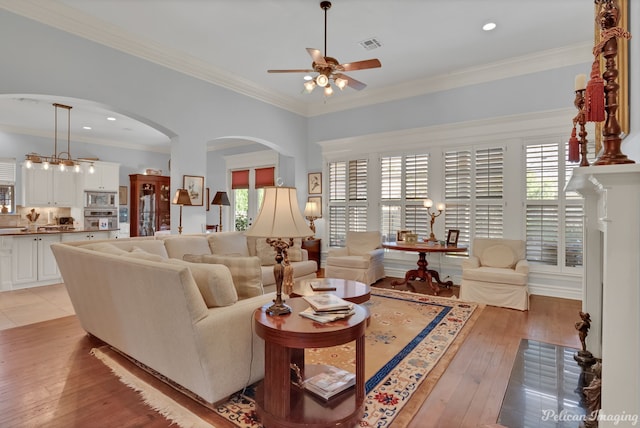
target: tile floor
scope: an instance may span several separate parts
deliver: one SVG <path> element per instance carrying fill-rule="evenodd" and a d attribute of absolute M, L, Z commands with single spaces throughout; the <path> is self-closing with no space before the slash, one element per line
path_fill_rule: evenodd
<path fill-rule="evenodd" d="M 0 330 L 2 330 L 75 314 L 64 284 L 61 283 L 52 285 L 0 292 Z"/>

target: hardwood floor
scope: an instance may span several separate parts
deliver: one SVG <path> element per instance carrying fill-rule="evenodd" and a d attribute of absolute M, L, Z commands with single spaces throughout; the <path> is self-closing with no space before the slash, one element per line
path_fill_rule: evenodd
<path fill-rule="evenodd" d="M 100 345 L 99 341 L 86 335 L 74 315 L 31 325 L 0 331 L 0 427 L 170 427 L 170 422 L 145 405 L 134 391 L 125 386 L 98 360 L 89 354 L 90 349 Z M 413 428 L 436 427 L 475 427 L 496 422 L 513 363 L 521 337 L 577 348 L 579 343 L 574 326 L 580 307 L 579 301 L 536 296 L 531 296 L 531 311 L 525 312 L 486 306 L 473 329 L 442 377 L 409 426 Z M 228 427 L 192 401 L 188 406 L 218 427 Z M 441 295 L 452 294 L 448 289 Z"/>

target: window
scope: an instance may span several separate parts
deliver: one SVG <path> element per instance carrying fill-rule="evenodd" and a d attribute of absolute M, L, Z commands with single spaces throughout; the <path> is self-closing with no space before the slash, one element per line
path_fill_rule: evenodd
<path fill-rule="evenodd" d="M 445 170 L 444 175 L 445 201 L 446 205 L 445 216 L 445 230 L 456 229 L 460 230 L 458 245 L 469 246 L 471 237 L 499 238 L 503 236 L 503 220 L 504 204 L 503 199 L 504 177 L 504 147 L 499 147 L 470 149 L 445 152 L 444 157 Z"/>
<path fill-rule="evenodd" d="M 15 158 L 0 158 L 0 206 L 1 212 L 5 214 L 10 213 L 15 213 L 15 189 L 14 185 L 16 177 L 16 162 Z"/>
<path fill-rule="evenodd" d="M 577 193 L 573 192 L 566 193 L 562 190 L 572 170 L 578 164 L 571 164 L 567 162 L 566 144 L 557 142 L 541 142 L 526 145 L 526 221 L 527 259 L 544 265 L 574 267 L 582 266 L 583 212 L 583 201 Z"/>
<path fill-rule="evenodd" d="M 256 217 L 262 201 L 264 187 L 274 185 L 275 167 L 266 167 L 262 168 L 248 169 L 231 171 L 231 186 L 233 191 L 234 217 L 235 230 L 240 231 L 246 230 L 250 226 L 252 219 Z"/>
<path fill-rule="evenodd" d="M 329 165 L 329 246 L 345 247 L 346 231 L 367 231 L 367 159 L 332 162 Z"/>
<path fill-rule="evenodd" d="M 429 154 L 419 154 L 417 155 L 389 156 L 380 158 L 381 182 L 381 230 L 383 242 L 395 242 L 397 230 L 409 230 L 426 239 L 429 235 L 429 217 L 426 209 L 423 205 L 423 201 L 428 198 L 428 172 Z"/>

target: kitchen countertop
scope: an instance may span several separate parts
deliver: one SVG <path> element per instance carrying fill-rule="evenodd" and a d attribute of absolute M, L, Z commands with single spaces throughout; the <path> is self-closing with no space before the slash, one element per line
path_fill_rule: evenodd
<path fill-rule="evenodd" d="M 0 227 L 0 236 L 19 236 L 28 235 L 45 234 L 49 235 L 51 234 L 74 233 L 97 232 L 105 232 L 116 231 L 120 229 L 85 229 L 81 228 L 69 229 L 45 229 L 44 226 L 39 228 L 35 231 L 29 231 L 25 228 L 11 227 Z"/>

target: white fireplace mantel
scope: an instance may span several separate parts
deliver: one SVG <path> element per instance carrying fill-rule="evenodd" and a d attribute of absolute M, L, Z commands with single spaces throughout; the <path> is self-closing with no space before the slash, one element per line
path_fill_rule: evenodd
<path fill-rule="evenodd" d="M 615 165 L 582 167 L 575 168 L 565 190 L 577 191 L 585 197 L 584 244 L 583 311 L 590 313 L 592 321 L 591 329 L 587 338 L 587 349 L 602 360 L 602 415 L 640 415 L 640 165 L 634 164 Z M 600 427 L 615 426 L 611 423 L 601 420 Z"/>

